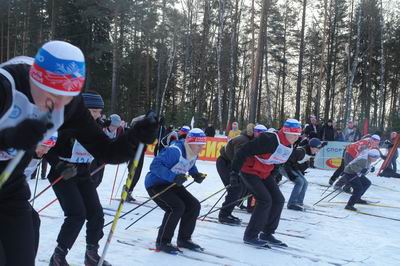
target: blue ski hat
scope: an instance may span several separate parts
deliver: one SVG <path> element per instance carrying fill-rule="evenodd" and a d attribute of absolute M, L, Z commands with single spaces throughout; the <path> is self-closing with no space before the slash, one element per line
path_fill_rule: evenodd
<path fill-rule="evenodd" d="M 266 132 L 268 130 L 264 125 L 260 124 L 256 125 L 254 128 L 254 132 L 260 132 L 258 133 Z"/>
<path fill-rule="evenodd" d="M 309 140 L 309 143 L 308 143 L 311 148 L 321 148 L 321 144 L 322 144 L 320 140 L 320 139 L 317 138 L 313 138 Z"/>
<path fill-rule="evenodd" d="M 101 96 L 101 95 L 94 91 L 89 91 L 82 94 L 85 106 L 89 109 L 104 109 L 104 102 Z"/>

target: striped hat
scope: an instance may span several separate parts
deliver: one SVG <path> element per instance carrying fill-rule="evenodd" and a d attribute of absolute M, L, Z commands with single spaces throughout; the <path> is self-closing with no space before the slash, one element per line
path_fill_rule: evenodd
<path fill-rule="evenodd" d="M 298 120 L 294 119 L 287 119 L 284 124 L 282 129 L 285 134 L 301 135 L 301 131 L 302 131 L 301 127 L 301 123 Z"/>
<path fill-rule="evenodd" d="M 264 125 L 260 124 L 256 125 L 254 128 L 254 132 L 260 132 L 258 133 L 266 132 L 268 130 Z"/>
<path fill-rule="evenodd" d="M 182 126 L 179 131 L 178 133 L 181 135 L 184 135 L 188 134 L 189 130 L 190 132 L 190 127 L 188 126 Z"/>
<path fill-rule="evenodd" d="M 52 148 L 53 147 L 55 146 L 58 138 L 58 134 L 56 131 L 55 133 L 51 135 L 51 137 L 45 140 L 41 143 L 41 145 Z"/>
<path fill-rule="evenodd" d="M 37 87 L 53 94 L 67 96 L 75 96 L 79 94 L 83 86 L 85 79 L 85 60 L 82 51 L 77 47 L 62 41 L 51 41 L 44 44 L 39 50 L 35 57 L 33 64 L 30 69 L 30 79 Z"/>
<path fill-rule="evenodd" d="M 104 102 L 101 96 L 101 95 L 94 91 L 89 91 L 82 94 L 85 106 L 89 109 L 104 109 Z"/>
<path fill-rule="evenodd" d="M 204 132 L 201 129 L 197 128 L 192 128 L 194 129 L 190 130 L 188 134 L 187 133 L 186 142 L 189 144 L 206 144 L 206 136 Z"/>

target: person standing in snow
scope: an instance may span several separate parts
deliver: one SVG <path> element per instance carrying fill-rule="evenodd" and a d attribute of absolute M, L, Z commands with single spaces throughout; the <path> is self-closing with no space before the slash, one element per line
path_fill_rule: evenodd
<path fill-rule="evenodd" d="M 148 173 L 145 179 L 145 187 L 150 197 L 152 197 L 174 183 L 175 185 L 158 196 L 154 200 L 159 207 L 165 211 L 164 217 L 161 224 L 156 241 L 156 249 L 173 255 L 180 251 L 178 247 L 196 250 L 201 249 L 200 245 L 194 243 L 191 239 L 200 210 L 200 203 L 191 193 L 187 191 L 183 184 L 188 178 L 187 172 L 192 176 L 195 182 L 200 183 L 205 179 L 206 175 L 199 172 L 195 164 L 199 154 L 206 143 L 206 137 L 204 133 L 201 129 L 195 128 L 189 131 L 185 140 L 180 140 L 168 147 L 153 160 Z M 180 223 L 177 241 L 177 247 L 171 243 L 176 228 L 179 221 Z"/>
<path fill-rule="evenodd" d="M 241 223 L 240 219 L 232 215 L 232 212 L 235 206 L 232 203 L 239 199 L 243 187 L 239 181 L 239 183 L 231 184 L 230 179 L 231 166 L 231 162 L 236 152 L 245 144 L 253 138 L 255 130 L 255 125 L 251 123 L 247 125 L 246 130 L 242 131 L 241 135 L 228 141 L 228 143 L 220 149 L 220 155 L 217 159 L 216 163 L 216 167 L 219 175 L 224 185 L 226 186 L 230 185 L 227 189 L 227 194 L 223 203 L 221 209 L 219 213 L 219 222 L 226 224 L 236 224 L 236 225 Z"/>
<path fill-rule="evenodd" d="M 347 206 L 346 204 L 345 209 L 353 211 L 358 211 L 354 206 L 356 204 L 367 204 L 367 202 L 361 198 L 365 193 L 370 186 L 372 182 L 365 176 L 369 171 L 373 172 L 371 164 L 381 157 L 380 152 L 376 149 L 372 149 L 365 152 L 353 160 L 345 167 L 344 172 L 344 176 L 349 184 L 353 189 L 352 195 L 348 201 Z"/>
<path fill-rule="evenodd" d="M 289 178 L 295 184 L 293 188 L 292 192 L 288 201 L 287 208 L 293 210 L 300 211 L 304 211 L 304 198 L 308 187 L 308 183 L 304 175 L 305 174 L 305 170 L 309 167 L 310 159 L 314 157 L 324 145 L 321 142 L 318 138 L 311 138 L 306 146 L 301 146 L 296 148 L 293 152 L 284 166 L 281 170 L 283 175 Z"/>
<path fill-rule="evenodd" d="M 244 145 L 235 155 L 232 164 L 231 179 L 241 179 L 248 189 L 254 196 L 256 200 L 256 204 L 248 225 L 245 231 L 243 239 L 246 244 L 257 246 L 280 245 L 284 246 L 285 244 L 273 236 L 279 224 L 280 217 L 285 200 L 274 178 L 270 178 L 272 172 L 277 164 L 284 164 L 289 158 L 293 149 L 292 145 L 296 142 L 301 133 L 301 126 L 300 122 L 294 119 L 287 119 L 281 129 L 276 133 L 264 132 L 258 137 Z"/>
<path fill-rule="evenodd" d="M 369 137 L 366 137 L 354 143 L 349 144 L 345 149 L 344 153 L 340 167 L 336 170 L 330 179 L 328 184 L 332 185 L 336 180 L 343 172 L 345 167 L 354 159 L 364 151 L 368 149 L 373 149 L 379 147 L 380 139 L 379 135 L 375 134 Z M 335 183 L 335 188 L 339 188 L 343 187 L 346 182 L 346 179 L 342 177 Z M 348 188 L 344 188 L 348 191 Z"/>
<path fill-rule="evenodd" d="M 86 219 L 86 241 L 85 266 L 93 266 L 97 265 L 99 258 L 98 251 L 100 239 L 103 237 L 104 215 L 103 210 L 97 192 L 98 181 L 91 178 L 90 173 L 90 165 L 94 159 L 91 153 L 87 151 L 77 139 L 74 131 L 60 129 L 58 141 L 54 148 L 49 152 L 47 157 L 51 165 L 55 166 L 61 163 L 72 165 L 77 168 L 77 175 L 67 180 L 64 179 L 52 186 L 57 197 L 64 212 L 65 219 L 57 238 L 57 246 L 50 260 L 50 266 L 67 265 L 66 256 L 76 240 Z M 103 99 L 97 92 L 91 91 L 82 94 L 84 104 L 89 111 L 93 122 L 100 118 L 104 105 Z M 112 140 L 113 148 L 105 158 L 99 161 L 107 162 L 117 160 L 119 160 L 119 150 L 127 149 L 123 145 L 131 146 L 124 141 L 125 135 L 122 135 Z M 48 178 L 51 183 L 60 176 L 60 167 L 56 168 L 51 168 Z M 112 265 L 106 261 L 102 265 Z"/>
<path fill-rule="evenodd" d="M 387 177 L 400 178 L 400 174 L 397 173 L 397 165 L 398 151 L 397 149 L 393 155 L 392 159 L 386 168 L 382 170 L 382 172 L 378 175 L 380 176 Z M 388 154 L 394 145 L 394 143 L 397 137 L 398 132 L 391 132 L 390 137 L 390 141 L 389 139 L 384 142 L 384 144 L 387 146 Z M 381 155 L 382 159 L 386 159 L 386 156 L 382 156 Z"/>
<path fill-rule="evenodd" d="M 157 121 L 152 117 L 146 117 L 143 121 L 117 141 L 112 142 L 96 124 L 83 102 L 80 92 L 85 81 L 85 63 L 82 51 L 77 47 L 62 41 L 51 41 L 44 44 L 39 50 L 35 58 L 21 56 L 10 60 L 0 65 L 0 170 L 1 174 L 12 159 L 16 157 L 17 151 L 25 151 L 25 155 L 20 161 L 8 179 L 0 189 L 0 241 L 5 259 L 7 265 L 35 266 L 35 258 L 38 246 L 40 218 L 28 202 L 31 193 L 25 179 L 24 170 L 33 157 L 36 145 L 41 141 L 48 138 L 60 128 L 65 131 L 70 131 L 74 136 L 92 155 L 111 163 L 119 163 L 128 160 L 134 156 L 139 142 L 150 143 L 155 139 L 158 126 Z"/>

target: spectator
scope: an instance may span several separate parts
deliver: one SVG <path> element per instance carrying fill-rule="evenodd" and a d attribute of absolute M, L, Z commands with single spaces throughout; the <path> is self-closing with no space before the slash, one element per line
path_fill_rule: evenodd
<path fill-rule="evenodd" d="M 336 128 L 335 139 L 333 140 L 338 141 L 343 141 L 341 142 L 345 141 L 343 132 L 342 132 L 341 128 L 338 127 Z"/>
<path fill-rule="evenodd" d="M 228 135 L 228 139 L 231 139 L 236 137 L 240 135 L 241 131 L 239 130 L 239 126 L 237 122 L 233 122 L 232 125 L 232 129 L 229 131 Z"/>
<path fill-rule="evenodd" d="M 396 150 L 391 160 L 388 165 L 379 175 L 379 176 L 388 177 L 400 178 L 400 174 L 397 173 L 397 166 L 398 150 Z M 388 154 L 390 151 L 393 147 L 397 137 L 397 132 L 391 132 L 390 139 L 386 140 L 384 143 L 388 150 Z M 382 156 L 384 160 L 385 158 L 386 160 L 386 156 Z"/>
<path fill-rule="evenodd" d="M 344 130 L 343 132 L 344 136 L 344 140 L 348 142 L 355 142 L 361 139 L 361 135 L 355 124 L 352 120 L 349 120 L 347 126 Z"/>
<path fill-rule="evenodd" d="M 205 129 L 205 133 L 207 137 L 214 137 L 216 132 L 215 133 L 215 129 L 214 126 L 210 123 L 209 123 L 207 128 Z"/>
<path fill-rule="evenodd" d="M 319 131 L 320 133 L 321 128 L 319 124 L 317 122 L 316 116 L 314 115 L 310 115 L 310 124 L 308 124 L 305 128 L 304 133 L 306 137 L 310 139 L 318 136 Z"/>
<path fill-rule="evenodd" d="M 323 141 L 333 141 L 335 138 L 335 134 L 334 130 L 333 123 L 332 119 L 329 119 L 324 125 L 321 130 L 320 135 L 320 139 Z"/>

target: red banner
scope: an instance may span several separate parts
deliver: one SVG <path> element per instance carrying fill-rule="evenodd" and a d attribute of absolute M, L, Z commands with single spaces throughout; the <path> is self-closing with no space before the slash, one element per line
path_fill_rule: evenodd
<path fill-rule="evenodd" d="M 225 146 L 227 142 L 227 138 L 217 138 L 207 137 L 207 142 L 200 154 L 199 156 L 199 160 L 212 161 L 216 161 L 220 154 L 219 152 L 221 148 L 221 147 Z M 154 151 L 155 145 L 153 144 L 148 146 L 146 151 L 146 155 L 154 155 Z"/>

